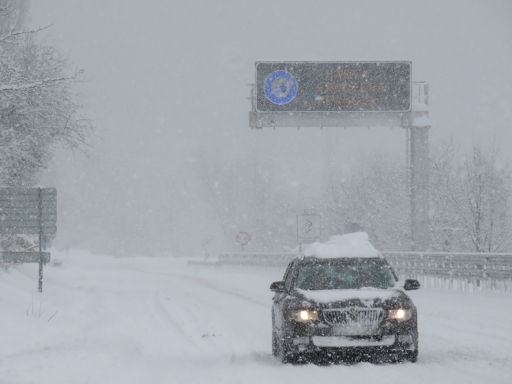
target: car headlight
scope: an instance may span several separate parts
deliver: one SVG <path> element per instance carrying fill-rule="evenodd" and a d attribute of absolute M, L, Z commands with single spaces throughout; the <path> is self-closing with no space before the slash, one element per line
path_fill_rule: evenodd
<path fill-rule="evenodd" d="M 293 314 L 294 321 L 295 320 L 299 322 L 303 322 L 316 321 L 318 318 L 318 313 L 316 310 L 302 309 L 301 310 L 295 311 Z"/>
<path fill-rule="evenodd" d="M 412 312 L 411 309 L 400 308 L 396 309 L 389 310 L 389 318 L 394 319 L 400 321 L 405 321 L 409 320 L 412 316 Z"/>

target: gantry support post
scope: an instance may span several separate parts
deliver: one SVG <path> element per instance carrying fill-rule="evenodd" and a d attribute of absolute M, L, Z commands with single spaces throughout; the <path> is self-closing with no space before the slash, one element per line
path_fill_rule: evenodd
<path fill-rule="evenodd" d="M 429 133 L 431 125 L 429 118 L 428 97 L 428 91 L 427 84 L 423 84 L 423 95 L 413 106 L 408 118 L 406 128 L 408 131 L 407 149 L 408 179 L 409 183 L 408 187 L 410 196 L 410 215 L 411 237 L 411 246 L 412 250 L 425 251 L 430 249 L 430 221 L 429 214 L 430 198 L 429 194 L 430 184 Z"/>

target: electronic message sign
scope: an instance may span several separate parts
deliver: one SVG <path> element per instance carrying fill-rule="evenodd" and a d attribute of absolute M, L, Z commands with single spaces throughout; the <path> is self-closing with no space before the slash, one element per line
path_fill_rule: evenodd
<path fill-rule="evenodd" d="M 411 110 L 411 63 L 404 61 L 395 62 L 256 62 L 256 110 L 262 112 L 330 112 L 334 111 L 345 112 L 405 112 Z"/>

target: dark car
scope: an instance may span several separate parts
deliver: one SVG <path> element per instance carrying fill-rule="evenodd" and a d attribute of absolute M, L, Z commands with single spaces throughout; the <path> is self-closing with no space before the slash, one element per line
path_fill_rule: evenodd
<path fill-rule="evenodd" d="M 418 342 L 417 311 L 412 301 L 402 290 L 418 289 L 420 285 L 417 280 L 406 280 L 403 287 L 397 287 L 398 278 L 386 260 L 380 257 L 362 258 L 335 258 L 327 259 L 311 257 L 296 258 L 288 265 L 283 280 L 272 283 L 270 288 L 274 293 L 272 315 L 272 353 L 284 362 L 295 362 L 308 361 L 331 356 L 343 358 L 372 359 L 390 359 L 394 361 L 416 361 L 418 356 Z"/>

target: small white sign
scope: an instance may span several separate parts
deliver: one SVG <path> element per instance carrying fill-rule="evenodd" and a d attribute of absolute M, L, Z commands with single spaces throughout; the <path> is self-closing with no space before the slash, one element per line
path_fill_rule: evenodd
<path fill-rule="evenodd" d="M 297 231 L 298 243 L 301 244 L 307 242 L 312 242 L 320 239 L 321 235 L 321 216 L 316 214 L 302 214 L 297 216 Z"/>

